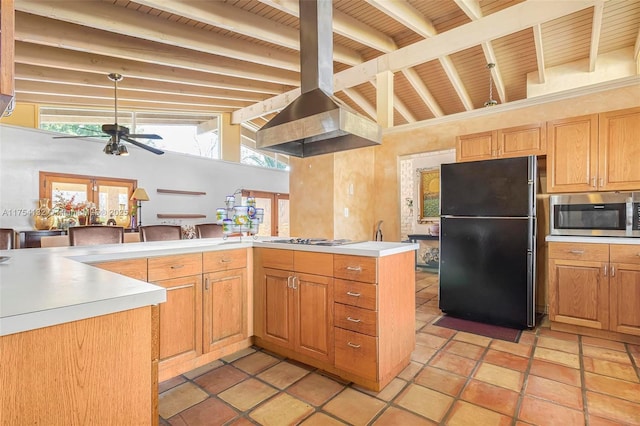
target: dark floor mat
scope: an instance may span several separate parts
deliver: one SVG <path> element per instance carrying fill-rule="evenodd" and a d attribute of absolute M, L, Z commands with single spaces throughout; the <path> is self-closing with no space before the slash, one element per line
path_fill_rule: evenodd
<path fill-rule="evenodd" d="M 438 326 L 488 337 L 517 343 L 519 340 L 522 330 L 489 324 L 462 319 L 449 316 L 443 316 L 433 324 Z"/>

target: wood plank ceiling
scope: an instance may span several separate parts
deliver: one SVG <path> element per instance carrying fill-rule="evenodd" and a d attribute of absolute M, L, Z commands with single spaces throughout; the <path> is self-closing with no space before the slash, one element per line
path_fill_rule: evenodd
<path fill-rule="evenodd" d="M 117 71 L 126 77 L 119 85 L 119 108 L 172 112 L 233 112 L 233 120 L 258 128 L 295 97 L 299 82 L 298 4 L 296 0 L 236 0 L 202 1 L 158 0 L 16 0 L 16 101 L 61 107 L 112 107 L 113 87 L 106 74 Z M 376 72 L 387 69 L 394 73 L 394 126 L 482 108 L 489 97 L 490 71 L 494 99 L 503 104 L 527 98 L 527 74 L 534 73 L 543 81 L 548 68 L 586 59 L 584 72 L 594 72 L 597 55 L 621 50 L 637 63 L 640 49 L 640 1 L 632 0 L 542 2 L 533 0 L 333 0 L 335 96 L 363 114 L 376 118 Z M 497 64 L 491 71 L 486 67 L 489 62 Z"/>

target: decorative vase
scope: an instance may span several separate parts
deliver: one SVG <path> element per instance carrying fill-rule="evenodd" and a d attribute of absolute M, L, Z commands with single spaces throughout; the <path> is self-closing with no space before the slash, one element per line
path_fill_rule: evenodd
<path fill-rule="evenodd" d="M 51 228 L 54 219 L 50 215 L 50 208 L 48 207 L 49 199 L 47 198 L 43 198 L 38 200 L 38 208 L 35 213 L 35 228 L 38 230 L 47 230 Z"/>
<path fill-rule="evenodd" d="M 125 205 L 124 204 L 120 204 L 119 209 L 116 216 L 115 217 L 115 221 L 117 226 L 128 227 L 130 224 L 130 218 L 125 209 Z"/>

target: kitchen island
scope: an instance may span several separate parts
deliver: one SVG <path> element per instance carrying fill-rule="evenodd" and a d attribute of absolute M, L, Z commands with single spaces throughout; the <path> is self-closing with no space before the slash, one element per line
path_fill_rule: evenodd
<path fill-rule="evenodd" d="M 183 312 L 167 308 L 173 304 L 170 295 L 192 290 L 192 299 L 198 303 L 192 321 L 200 339 L 195 348 L 167 357 L 165 375 L 175 375 L 230 350 L 251 344 L 253 332 L 253 250 L 266 245 L 275 250 L 275 244 L 245 238 L 240 241 L 212 239 L 138 243 L 115 245 L 1 251 L 0 256 L 10 256 L 9 260 L 0 264 L 0 380 L 4 384 L 0 409 L 0 424 L 38 423 L 85 424 L 104 422 L 114 424 L 145 424 L 157 422 L 157 399 L 158 361 L 162 372 L 163 343 L 170 350 L 172 336 L 163 332 L 163 310 L 167 317 Z M 207 321 L 213 324 L 219 316 L 203 317 L 202 307 L 219 308 L 227 313 L 223 304 L 215 305 L 215 297 L 206 298 L 207 286 L 226 291 L 224 274 L 245 269 L 245 291 L 239 295 L 246 326 L 239 337 L 225 334 L 227 329 L 217 330 L 214 324 L 207 334 Z M 382 259 L 406 253 L 413 259 L 414 244 L 365 242 L 339 247 L 314 247 L 313 251 L 330 256 L 341 254 Z M 131 278 L 110 271 L 127 272 L 111 266 L 128 266 L 140 259 L 144 260 L 144 277 L 158 285 Z M 174 275 L 189 268 L 191 276 L 201 275 L 192 285 L 171 287 L 169 283 L 186 279 L 182 277 L 151 275 L 165 270 Z M 246 268 L 226 271 L 227 253 L 245 253 Z M 412 262 L 399 276 L 397 286 L 414 291 Z M 199 269 L 168 263 L 168 259 L 201 259 Z M 308 248 L 288 246 L 289 250 L 304 252 Z M 188 360 L 183 359 L 184 352 L 191 354 Z M 231 264 L 243 258 L 235 256 Z M 413 312 L 413 306 L 407 306 L 405 310 Z M 409 327 L 413 334 L 414 321 Z M 206 273 L 208 261 L 211 272 Z"/>

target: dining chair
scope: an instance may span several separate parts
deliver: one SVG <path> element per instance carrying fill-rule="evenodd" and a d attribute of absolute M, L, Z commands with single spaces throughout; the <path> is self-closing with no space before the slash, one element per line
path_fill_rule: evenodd
<path fill-rule="evenodd" d="M 182 239 L 182 230 L 181 226 L 177 225 L 148 225 L 139 227 L 140 236 L 142 242 L 157 241 L 180 240 Z"/>
<path fill-rule="evenodd" d="M 0 250 L 4 250 L 13 249 L 15 246 L 15 231 L 11 228 L 0 228 Z"/>
<path fill-rule="evenodd" d="M 197 238 L 218 238 L 223 236 L 222 227 L 223 226 L 213 223 L 207 224 L 195 224 Z"/>
<path fill-rule="evenodd" d="M 129 232 L 124 234 L 124 242 L 126 243 L 139 242 L 141 241 L 140 234 L 139 232 Z"/>
<path fill-rule="evenodd" d="M 51 247 L 60 247 L 69 246 L 69 235 L 55 235 L 53 236 L 42 236 L 40 240 L 40 247 L 44 248 Z"/>
<path fill-rule="evenodd" d="M 69 242 L 69 246 L 82 246 L 104 244 L 124 243 L 124 228 L 117 226 L 90 226 L 76 226 L 68 228 Z"/>

